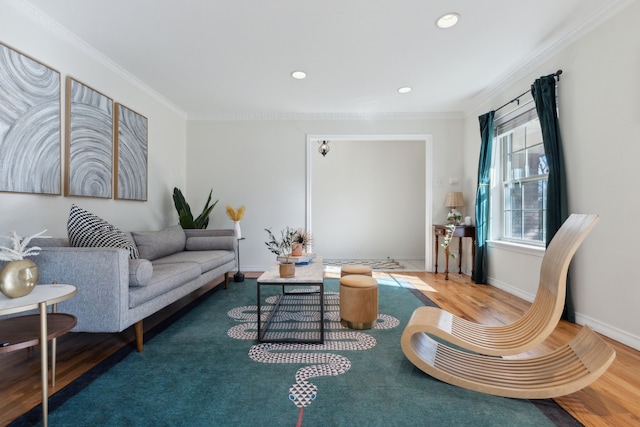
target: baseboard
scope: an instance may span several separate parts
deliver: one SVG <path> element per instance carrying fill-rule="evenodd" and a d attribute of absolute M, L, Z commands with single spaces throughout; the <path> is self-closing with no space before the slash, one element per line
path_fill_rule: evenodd
<path fill-rule="evenodd" d="M 577 323 L 581 325 L 587 325 L 597 332 L 618 342 L 640 351 L 640 337 L 631 334 L 587 316 L 576 312 L 575 315 Z"/>
<path fill-rule="evenodd" d="M 580 313 L 576 311 L 575 315 L 576 323 L 580 325 L 588 325 L 595 331 L 620 343 L 640 351 L 640 338 L 629 333 Z M 488 277 L 489 284 L 495 287 L 532 303 L 535 298 L 535 295 L 527 293 L 504 282 Z"/>
<path fill-rule="evenodd" d="M 529 302 L 533 302 L 535 298 L 535 294 L 531 294 L 526 292 L 524 292 L 520 289 L 513 286 L 505 282 L 500 281 L 491 277 L 488 277 L 488 283 L 492 286 L 509 293 L 522 299 Z"/>

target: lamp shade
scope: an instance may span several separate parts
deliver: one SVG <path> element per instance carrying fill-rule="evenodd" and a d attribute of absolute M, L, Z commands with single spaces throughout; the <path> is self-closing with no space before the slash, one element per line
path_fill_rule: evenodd
<path fill-rule="evenodd" d="M 449 192 L 446 197 L 445 203 L 445 207 L 450 208 L 462 207 L 464 206 L 464 202 L 463 195 L 461 192 Z"/>

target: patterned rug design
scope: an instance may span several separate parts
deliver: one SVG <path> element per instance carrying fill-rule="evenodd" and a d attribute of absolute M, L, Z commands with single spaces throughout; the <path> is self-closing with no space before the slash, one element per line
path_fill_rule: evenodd
<path fill-rule="evenodd" d="M 69 385 L 57 391 L 49 400 L 49 425 L 71 427 L 100 426 L 159 427 L 223 426 L 246 427 L 292 427 L 297 422 L 305 427 L 473 426 L 502 427 L 580 426 L 578 422 L 550 399 L 535 401 L 500 398 L 471 391 L 440 382 L 423 373 L 407 360 L 400 347 L 401 331 L 417 307 L 435 304 L 403 277 L 379 278 L 379 311 L 393 316 L 380 315 L 378 328 L 364 331 L 345 330 L 337 322 L 337 294 L 340 282 L 335 278 L 326 278 L 324 287 L 327 299 L 325 344 L 279 344 L 261 345 L 247 337 L 256 337 L 256 279 L 246 279 L 244 283 L 235 283 L 227 289 L 219 286 L 145 333 L 145 352 L 137 353 L 133 345 L 125 347 Z M 303 300 L 294 303 L 284 322 L 296 325 L 289 330 L 282 325 L 281 333 L 311 333 L 318 323 Z M 13 427 L 41 426 L 41 408 L 38 406 L 9 425 Z M 280 293 L 282 288 L 275 286 L 265 290 L 261 309 L 272 307 L 275 300 L 269 298 Z"/>
<path fill-rule="evenodd" d="M 365 265 L 370 267 L 374 270 L 388 270 L 403 269 L 406 267 L 394 259 L 387 258 L 383 260 L 371 259 L 324 259 L 322 263 L 326 266 L 333 266 L 352 265 L 356 264 Z"/>
<path fill-rule="evenodd" d="M 298 369 L 295 375 L 295 381 L 289 389 L 288 399 L 299 408 L 298 423 L 295 425 L 301 425 L 304 410 L 318 397 L 318 387 L 308 380 L 311 378 L 342 375 L 351 368 L 351 361 L 343 355 L 329 352 L 334 350 L 339 352 L 368 350 L 376 346 L 376 339 L 365 331 L 354 331 L 341 326 L 339 314 L 339 292 L 325 292 L 325 340 L 324 344 L 266 343 L 253 345 L 249 351 L 249 358 L 260 363 L 297 364 L 307 365 Z M 285 314 L 272 321 L 271 328 L 282 330 L 284 338 L 306 338 L 309 333 L 303 330 L 316 327 L 319 316 L 319 307 L 315 303 L 318 297 L 303 294 L 288 297 L 287 306 L 280 306 L 279 311 Z M 241 323 L 229 329 L 227 333 L 231 338 L 245 340 L 257 340 L 257 306 L 240 306 L 229 311 L 228 316 Z M 400 323 L 398 319 L 390 315 L 380 314 L 377 319 L 375 329 L 387 329 L 396 328 Z M 278 296 L 272 296 L 266 299 L 267 305 L 261 307 L 262 322 L 267 320 L 278 301 Z M 290 291 L 294 293 L 312 292 L 313 288 L 303 288 Z"/>

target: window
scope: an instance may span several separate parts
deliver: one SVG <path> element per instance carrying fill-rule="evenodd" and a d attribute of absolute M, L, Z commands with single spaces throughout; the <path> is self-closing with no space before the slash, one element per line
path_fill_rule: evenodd
<path fill-rule="evenodd" d="M 498 225 L 500 230 L 499 239 L 526 244 L 545 245 L 545 224 L 547 197 L 548 166 L 543 144 L 540 125 L 533 102 L 529 109 L 517 115 L 496 120 L 496 149 L 499 154 L 498 178 L 500 185 L 494 185 L 493 189 L 500 190 L 500 209 L 494 211 L 494 220 L 499 214 L 499 220 L 492 222 L 494 226 Z"/>

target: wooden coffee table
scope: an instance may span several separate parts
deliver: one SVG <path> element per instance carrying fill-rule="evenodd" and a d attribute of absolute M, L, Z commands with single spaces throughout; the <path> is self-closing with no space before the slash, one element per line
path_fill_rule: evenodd
<path fill-rule="evenodd" d="M 307 265 L 296 265 L 294 278 L 280 278 L 278 264 L 274 265 L 257 279 L 257 314 L 258 342 L 324 343 L 324 270 L 322 257 L 316 257 Z M 282 293 L 278 295 L 276 305 L 269 313 L 266 319 L 262 323 L 262 311 L 261 290 L 263 286 L 275 286 L 282 286 Z M 289 324 L 303 325 L 304 332 L 298 328 L 294 330 L 278 331 L 273 331 L 273 326 L 286 318 Z M 292 286 L 312 286 L 318 288 L 308 291 L 296 290 L 285 293 L 285 287 Z M 284 310 L 291 307 L 298 308 L 304 307 L 311 309 L 297 312 Z M 301 315 L 303 322 L 296 323 L 289 318 Z M 313 328 L 305 328 L 306 324 L 313 324 L 318 326 Z"/>

